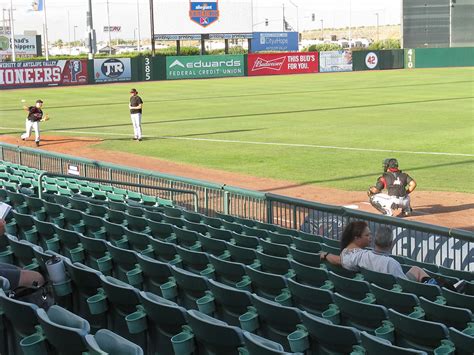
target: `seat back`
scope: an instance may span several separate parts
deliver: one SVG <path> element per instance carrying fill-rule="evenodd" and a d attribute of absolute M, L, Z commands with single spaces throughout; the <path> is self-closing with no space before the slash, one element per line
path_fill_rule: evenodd
<path fill-rule="evenodd" d="M 329 280 L 333 282 L 335 291 L 347 297 L 351 298 L 355 300 L 361 300 L 365 298 L 368 292 L 370 294 L 370 286 L 368 282 L 364 281 L 356 280 L 344 277 L 330 271 L 328 276 Z"/>
<path fill-rule="evenodd" d="M 366 332 L 361 332 L 361 342 L 366 354 L 369 355 L 376 355 L 380 354 L 389 355 L 426 355 L 426 352 L 412 349 L 408 349 L 393 345 L 389 341 L 379 337 L 370 334 Z"/>
<path fill-rule="evenodd" d="M 138 254 L 137 256 L 138 262 L 142 271 L 143 279 L 143 289 L 147 291 L 152 292 L 158 295 L 161 295 L 161 290 L 159 286 L 169 281 L 169 279 L 172 275 L 171 273 L 169 264 L 162 262 L 146 256 Z"/>
<path fill-rule="evenodd" d="M 326 310 L 328 309 L 328 306 L 334 302 L 333 298 L 333 294 L 331 291 L 315 287 L 304 285 L 297 282 L 292 279 L 287 279 L 288 287 L 290 291 L 291 295 L 291 301 L 293 306 L 310 313 L 319 316 Z"/>
<path fill-rule="evenodd" d="M 118 335 L 106 329 L 100 329 L 94 336 L 90 334 L 85 336 L 86 342 L 88 347 L 90 351 L 103 352 L 108 354 L 121 355 L 143 355 L 143 349 L 137 345 Z"/>
<path fill-rule="evenodd" d="M 175 280 L 177 287 L 177 294 L 175 299 L 177 303 L 187 309 L 197 309 L 196 300 L 204 296 L 206 291 L 208 291 L 208 284 L 206 278 L 182 269 L 174 267 L 171 267 L 171 272 Z"/>
<path fill-rule="evenodd" d="M 290 264 L 292 269 L 296 275 L 294 279 L 300 283 L 306 285 L 316 287 L 320 287 L 325 284 L 326 281 L 328 281 L 328 273 L 326 269 L 308 266 L 300 263 L 294 260 L 290 260 Z"/>
<path fill-rule="evenodd" d="M 429 301 L 423 297 L 420 297 L 420 305 L 425 312 L 425 319 L 428 320 L 442 323 L 449 327 L 453 327 L 457 329 L 462 331 L 467 327 L 468 323 L 473 321 L 473 317 L 472 313 L 469 309 L 448 306 Z"/>
<path fill-rule="evenodd" d="M 379 286 L 389 290 L 392 289 L 394 284 L 397 284 L 397 279 L 393 275 L 374 271 L 365 269 L 361 269 L 361 272 L 364 277 L 364 280 L 370 283 L 373 283 Z"/>
<path fill-rule="evenodd" d="M 283 289 L 287 287 L 287 283 L 285 278 L 283 276 L 264 272 L 255 269 L 251 267 L 247 266 L 246 269 L 246 273 L 249 277 L 251 281 L 251 290 L 255 293 L 260 296 L 268 299 L 273 300 L 281 293 Z"/>
<path fill-rule="evenodd" d="M 209 259 L 215 270 L 215 279 L 220 282 L 233 287 L 246 275 L 245 268 L 244 264 L 221 259 L 213 255 L 209 255 Z"/>
<path fill-rule="evenodd" d="M 244 331 L 244 338 L 245 346 L 247 350 L 249 355 L 280 355 L 291 354 L 286 352 L 281 344 L 272 341 L 265 338 L 259 336 L 255 334 Z"/>
<path fill-rule="evenodd" d="M 405 279 L 398 278 L 397 280 L 398 284 L 402 287 L 404 293 L 405 292 L 412 293 L 418 296 L 422 296 L 429 300 L 434 301 L 441 293 L 440 287 L 436 285 L 426 284 L 418 282 Z"/>
<path fill-rule="evenodd" d="M 471 332 L 471 334 L 467 334 L 458 330 L 454 328 L 449 328 L 449 333 L 450 339 L 455 345 L 456 350 L 456 354 L 461 355 L 472 355 L 472 351 L 474 348 L 474 337 Z"/>
<path fill-rule="evenodd" d="M 374 284 L 370 284 L 370 289 L 372 293 L 376 299 L 376 303 L 384 306 L 388 309 L 390 308 L 394 309 L 400 313 L 409 314 L 413 311 L 414 307 L 419 306 L 419 301 L 417 296 L 411 293 L 399 292 L 394 291 L 383 288 L 378 286 Z"/>

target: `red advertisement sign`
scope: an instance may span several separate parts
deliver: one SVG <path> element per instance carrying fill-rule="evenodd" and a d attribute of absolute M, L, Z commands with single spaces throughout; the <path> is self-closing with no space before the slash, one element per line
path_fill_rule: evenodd
<path fill-rule="evenodd" d="M 36 61 L 10 62 L 0 63 L 0 89 L 6 89 L 26 87 L 55 86 L 64 85 L 80 85 L 88 83 L 87 66 L 87 60 L 54 60 L 52 61 Z"/>
<path fill-rule="evenodd" d="M 248 54 L 248 76 L 267 75 L 293 74 L 310 73 L 318 73 L 318 63 L 319 57 L 318 52 L 307 52 L 303 53 L 286 53 L 264 54 Z"/>

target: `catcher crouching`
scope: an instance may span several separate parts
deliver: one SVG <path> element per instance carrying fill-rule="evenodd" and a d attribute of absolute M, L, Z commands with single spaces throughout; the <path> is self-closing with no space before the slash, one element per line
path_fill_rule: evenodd
<path fill-rule="evenodd" d="M 405 173 L 400 170 L 397 159 L 391 158 L 383 160 L 383 167 L 384 171 L 383 175 L 379 177 L 375 185 L 369 188 L 368 193 L 370 204 L 385 215 L 392 216 L 397 216 L 401 214 L 403 216 L 410 216 L 412 212 L 409 194 L 414 191 L 417 185 L 415 180 Z M 381 193 L 386 188 L 387 193 Z"/>

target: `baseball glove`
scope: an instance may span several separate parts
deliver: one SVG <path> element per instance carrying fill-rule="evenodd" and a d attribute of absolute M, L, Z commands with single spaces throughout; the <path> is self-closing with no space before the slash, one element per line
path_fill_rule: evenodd
<path fill-rule="evenodd" d="M 44 122 L 49 120 L 50 119 L 48 114 L 45 114 L 41 120 L 40 121 L 40 122 Z"/>

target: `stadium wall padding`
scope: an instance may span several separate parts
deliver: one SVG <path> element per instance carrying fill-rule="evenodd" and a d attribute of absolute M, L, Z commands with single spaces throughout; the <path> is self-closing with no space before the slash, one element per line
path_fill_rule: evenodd
<path fill-rule="evenodd" d="M 357 51 L 353 51 L 352 55 L 353 65 L 353 71 L 376 70 L 399 69 L 404 69 L 404 50 L 400 49 L 396 50 L 372 50 L 374 51 L 367 50 Z"/>
<path fill-rule="evenodd" d="M 410 66 L 406 65 L 408 69 L 417 68 L 429 68 L 452 67 L 463 67 L 474 66 L 474 47 L 463 47 L 461 48 L 427 48 L 407 49 L 404 51 L 408 54 L 411 50 L 412 56 L 410 62 Z"/>

